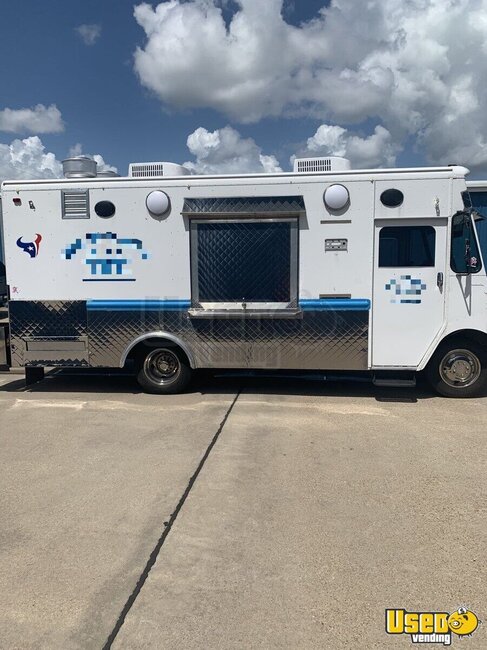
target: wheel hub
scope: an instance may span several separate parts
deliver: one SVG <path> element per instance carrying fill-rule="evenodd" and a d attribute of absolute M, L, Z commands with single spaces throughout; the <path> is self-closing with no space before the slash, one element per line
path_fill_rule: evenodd
<path fill-rule="evenodd" d="M 440 373 L 444 381 L 449 385 L 455 387 L 464 387 L 472 385 L 479 378 L 481 370 L 481 365 L 479 360 L 475 354 L 467 350 L 452 350 L 443 359 L 440 365 Z"/>
<path fill-rule="evenodd" d="M 157 361 L 157 367 L 159 371 L 163 373 L 167 373 L 170 369 L 171 366 L 169 362 L 165 360 L 161 359 Z"/>
<path fill-rule="evenodd" d="M 172 351 L 165 349 L 161 350 L 155 350 L 146 357 L 144 364 L 144 370 L 148 377 L 154 382 L 160 384 L 165 384 L 174 381 L 179 374 L 180 370 L 180 363 L 178 357 Z"/>

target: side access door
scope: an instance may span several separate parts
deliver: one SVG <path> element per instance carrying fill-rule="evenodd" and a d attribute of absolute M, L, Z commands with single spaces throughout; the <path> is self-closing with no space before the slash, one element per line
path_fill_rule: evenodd
<path fill-rule="evenodd" d="M 429 347 L 445 323 L 445 281 L 447 266 L 447 218 L 432 219 L 404 219 L 376 220 L 375 225 L 373 310 L 372 319 L 372 367 L 417 367 Z"/>

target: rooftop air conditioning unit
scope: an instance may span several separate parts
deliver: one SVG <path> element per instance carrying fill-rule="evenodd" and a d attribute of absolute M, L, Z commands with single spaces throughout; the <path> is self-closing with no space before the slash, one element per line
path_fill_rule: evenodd
<path fill-rule="evenodd" d="M 144 163 L 131 163 L 129 166 L 128 176 L 135 178 L 147 178 L 165 176 L 178 176 L 189 175 L 190 171 L 181 165 L 170 162 L 148 162 Z"/>
<path fill-rule="evenodd" d="M 349 160 L 342 157 L 333 156 L 331 157 L 299 158 L 294 159 L 294 172 L 300 173 L 321 172 L 334 172 L 347 171 L 351 169 L 351 164 Z"/>

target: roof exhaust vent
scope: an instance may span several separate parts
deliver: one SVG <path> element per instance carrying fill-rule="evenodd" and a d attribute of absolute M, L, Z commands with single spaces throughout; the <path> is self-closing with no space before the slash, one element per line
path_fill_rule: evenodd
<path fill-rule="evenodd" d="M 104 178 L 109 178 L 120 177 L 120 174 L 112 170 L 100 170 L 98 171 L 97 172 L 97 178 L 103 177 Z"/>
<path fill-rule="evenodd" d="M 97 176 L 97 164 L 95 160 L 86 156 L 78 156 L 76 157 L 68 158 L 62 161 L 63 173 L 65 178 L 77 179 L 78 178 L 93 178 Z"/>
<path fill-rule="evenodd" d="M 189 175 L 190 171 L 183 166 L 175 163 L 167 162 L 150 162 L 148 163 L 131 163 L 129 166 L 128 176 L 135 178 L 148 178 L 166 176 L 172 177 Z"/>
<path fill-rule="evenodd" d="M 351 169 L 351 162 L 346 158 L 335 156 L 330 157 L 298 158 L 294 159 L 294 172 L 301 173 L 324 172 L 336 172 L 347 171 Z"/>

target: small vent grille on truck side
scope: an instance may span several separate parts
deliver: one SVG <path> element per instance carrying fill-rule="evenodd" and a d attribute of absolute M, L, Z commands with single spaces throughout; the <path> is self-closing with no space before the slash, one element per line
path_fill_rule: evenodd
<path fill-rule="evenodd" d="M 90 218 L 89 209 L 89 197 L 88 190 L 67 190 L 62 192 L 62 219 L 86 219 Z"/>
<path fill-rule="evenodd" d="M 338 156 L 330 156 L 328 157 L 296 158 L 294 161 L 293 171 L 300 173 L 309 173 L 318 172 L 322 173 L 327 172 L 336 172 L 347 171 L 351 169 L 351 164 L 348 159 Z"/>
<path fill-rule="evenodd" d="M 129 163 L 129 169 L 128 176 L 134 178 L 155 178 L 163 176 L 168 177 L 173 177 L 182 176 L 190 174 L 189 170 L 183 166 L 176 163 L 165 161 L 159 161 L 155 162 L 149 162 Z"/>
<path fill-rule="evenodd" d="M 305 159 L 301 160 L 297 160 L 297 172 L 328 172 L 332 170 L 332 167 L 330 159 L 312 160 Z"/>
<path fill-rule="evenodd" d="M 130 165 L 130 171 L 129 175 L 132 177 L 151 177 L 164 176 L 164 163 L 136 163 Z"/>

